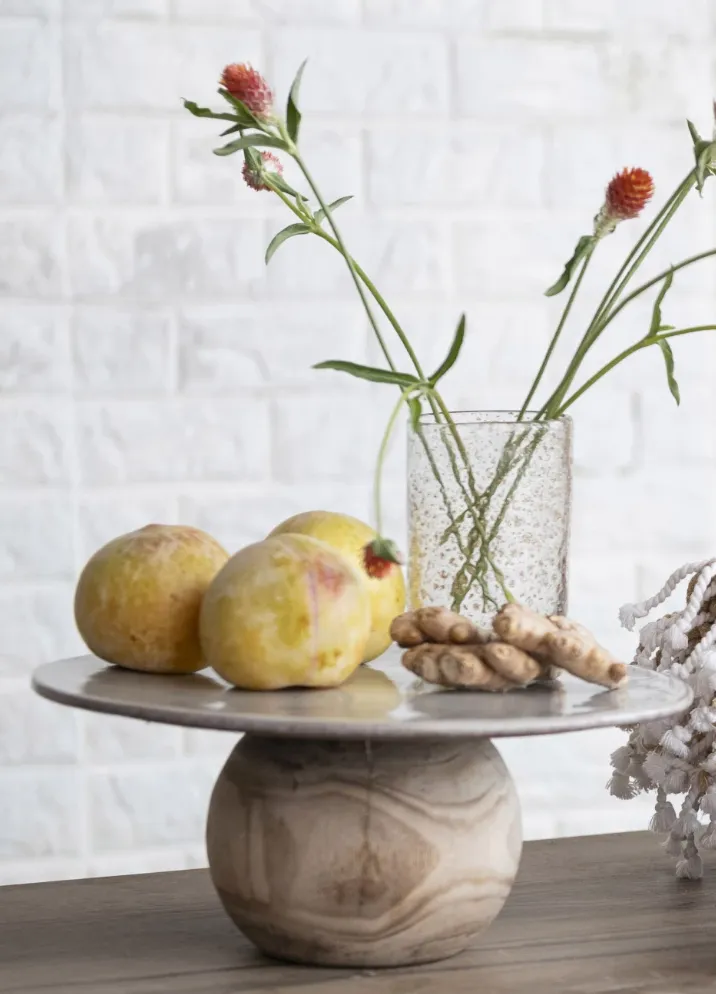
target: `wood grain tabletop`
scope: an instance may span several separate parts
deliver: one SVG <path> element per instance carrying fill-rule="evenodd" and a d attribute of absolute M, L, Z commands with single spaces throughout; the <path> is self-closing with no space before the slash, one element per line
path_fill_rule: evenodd
<path fill-rule="evenodd" d="M 526 845 L 518 880 L 501 916 L 468 953 L 428 966 L 375 972 L 302 967 L 263 958 L 232 926 L 215 897 L 207 872 L 202 870 L 0 888 L 0 993 L 7 994 L 249 994 L 526 994 L 643 992 L 649 994 L 716 992 L 716 857 L 706 860 L 705 879 L 697 883 L 675 880 L 672 861 L 661 852 L 657 838 L 643 833 L 532 842 Z"/>

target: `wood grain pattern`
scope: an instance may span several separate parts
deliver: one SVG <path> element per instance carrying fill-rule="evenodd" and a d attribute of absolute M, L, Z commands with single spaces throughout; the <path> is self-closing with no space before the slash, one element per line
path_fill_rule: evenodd
<path fill-rule="evenodd" d="M 521 853 L 521 825 L 514 785 L 496 749 L 489 741 L 376 743 L 270 739 L 246 736 L 234 748 L 215 787 L 209 811 L 207 845 L 212 877 L 226 911 L 242 931 L 263 951 L 292 961 L 345 966 L 380 967 L 432 961 L 459 953 L 496 917 L 511 889 Z"/>
<path fill-rule="evenodd" d="M 438 964 L 379 972 L 292 966 L 263 957 L 238 932 L 225 915 L 205 870 L 0 888 L 0 990 L 5 994 L 360 994 L 646 994 L 702 994 L 716 990 L 716 854 L 707 854 L 705 880 L 697 883 L 676 880 L 656 838 L 643 832 L 624 835 L 556 840 L 526 844 L 516 884 L 501 915 L 468 951 Z"/>

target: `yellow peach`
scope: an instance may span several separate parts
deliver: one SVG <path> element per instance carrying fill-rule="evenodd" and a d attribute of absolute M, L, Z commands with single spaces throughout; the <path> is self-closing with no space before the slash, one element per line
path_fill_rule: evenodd
<path fill-rule="evenodd" d="M 75 593 L 75 619 L 80 634 L 91 651 L 104 660 L 129 669 L 157 673 L 189 673 L 202 669 L 206 664 L 202 657 L 198 632 L 199 612 L 203 596 L 210 582 L 228 559 L 228 554 L 211 536 L 200 530 L 185 526 L 152 524 L 111 541 L 92 556 L 81 573 Z"/>
<path fill-rule="evenodd" d="M 207 662 L 227 681 L 246 690 L 268 690 L 294 686 L 330 687 L 342 684 L 361 663 L 370 628 L 370 609 L 367 591 L 356 569 L 326 544 L 304 535 L 276 536 L 246 547 L 234 555 L 211 583 L 203 601 L 200 618 L 201 645 Z"/>
<path fill-rule="evenodd" d="M 363 561 L 363 548 L 376 537 L 377 533 L 367 524 L 351 516 L 329 511 L 315 511 L 298 514 L 288 519 L 274 529 L 270 535 L 293 533 L 309 535 L 326 543 L 345 556 L 357 567 L 368 589 L 371 607 L 371 630 L 362 662 L 367 662 L 381 655 L 392 643 L 389 632 L 391 620 L 405 610 L 406 594 L 403 573 L 399 565 L 392 564 L 383 577 L 371 577 L 365 571 Z"/>

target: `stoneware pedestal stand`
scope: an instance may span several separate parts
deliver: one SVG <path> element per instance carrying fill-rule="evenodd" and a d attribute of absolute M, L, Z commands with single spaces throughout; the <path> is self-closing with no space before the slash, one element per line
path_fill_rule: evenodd
<path fill-rule="evenodd" d="M 35 691 L 59 703 L 153 721 L 246 733 L 234 747 L 214 788 L 208 816 L 207 845 L 211 876 L 223 906 L 241 931 L 267 954 L 297 962 L 356 967 L 389 967 L 437 960 L 462 951 L 497 915 L 508 896 L 519 865 L 522 841 L 519 803 L 512 779 L 491 739 L 631 724 L 680 712 L 690 706 L 690 689 L 674 678 L 634 668 L 627 686 L 611 693 L 566 676 L 559 683 L 500 694 L 443 691 L 418 681 L 401 667 L 393 650 L 374 665 L 363 667 L 337 690 L 235 691 L 213 675 L 166 677 L 126 672 L 89 656 L 47 664 L 35 672 Z"/>

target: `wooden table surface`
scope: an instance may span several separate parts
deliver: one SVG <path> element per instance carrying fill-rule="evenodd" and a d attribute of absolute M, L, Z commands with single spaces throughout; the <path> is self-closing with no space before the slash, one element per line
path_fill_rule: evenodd
<path fill-rule="evenodd" d="M 502 915 L 469 952 L 434 965 L 376 972 L 298 967 L 264 958 L 243 939 L 224 915 L 204 870 L 0 888 L 0 993 L 5 994 L 243 994 L 509 994 L 640 992 L 647 994 L 674 994 L 716 991 L 716 858 L 708 860 L 703 882 L 676 881 L 672 861 L 661 852 L 655 836 L 637 833 L 527 843 L 518 881 Z"/>

